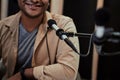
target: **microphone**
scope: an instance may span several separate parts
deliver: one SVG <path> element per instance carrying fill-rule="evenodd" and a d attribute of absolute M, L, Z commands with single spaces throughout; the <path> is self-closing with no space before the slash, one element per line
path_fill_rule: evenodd
<path fill-rule="evenodd" d="M 95 16 L 95 20 L 96 26 L 95 33 L 93 33 L 93 40 L 95 44 L 100 45 L 107 41 L 107 42 L 118 43 L 120 42 L 120 32 L 114 32 L 113 28 L 108 27 L 110 28 L 108 28 L 106 25 L 110 19 L 110 15 L 107 9 L 105 8 L 101 8 L 97 10 Z"/>
<path fill-rule="evenodd" d="M 95 16 L 95 24 L 96 28 L 95 26 L 95 32 L 93 34 L 93 40 L 95 44 L 100 45 L 104 43 L 108 38 L 109 36 L 110 38 L 110 34 L 108 34 L 114 30 L 111 28 L 107 28 L 106 25 L 110 19 L 110 15 L 107 9 L 105 8 L 101 8 L 97 10 Z"/>
<path fill-rule="evenodd" d="M 3 65 L 2 60 L 1 58 L 0 63 L 0 80 L 2 80 L 4 75 L 5 75 L 6 71 L 6 67 Z"/>
<path fill-rule="evenodd" d="M 119 45 L 120 43 L 120 32 L 116 32 L 112 29 L 114 28 L 108 27 L 108 23 L 110 19 L 110 14 L 107 8 L 101 8 L 97 10 L 95 16 L 95 26 L 96 24 L 95 32 L 93 34 L 93 38 L 92 36 L 93 40 L 93 41 L 96 45 L 96 47 L 98 54 L 103 55 L 116 55 L 120 53 Z"/>
<path fill-rule="evenodd" d="M 73 44 L 64 33 L 64 30 L 59 28 L 57 25 L 56 21 L 52 19 L 51 19 L 49 20 L 48 21 L 48 25 L 50 28 L 55 30 L 56 32 L 56 34 L 60 39 L 65 41 L 75 52 L 79 54 L 79 53 Z"/>

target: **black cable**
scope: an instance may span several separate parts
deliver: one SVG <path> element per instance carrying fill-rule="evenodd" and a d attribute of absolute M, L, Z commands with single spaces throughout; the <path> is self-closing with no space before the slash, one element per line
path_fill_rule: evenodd
<path fill-rule="evenodd" d="M 45 33 L 46 39 L 46 43 L 48 54 L 49 60 L 49 64 L 53 64 L 51 63 L 50 52 L 48 42 L 47 34 L 48 34 L 49 29 L 48 27 L 46 34 Z"/>

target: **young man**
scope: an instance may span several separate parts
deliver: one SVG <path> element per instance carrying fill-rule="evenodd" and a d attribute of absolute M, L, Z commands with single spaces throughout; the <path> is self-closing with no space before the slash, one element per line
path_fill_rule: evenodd
<path fill-rule="evenodd" d="M 0 25 L 0 55 L 3 60 L 3 62 L 6 67 L 7 71 L 5 77 L 9 80 L 35 80 L 75 80 L 77 75 L 79 64 L 79 55 L 72 50 L 64 41 L 59 39 L 56 35 L 55 31 L 51 29 L 48 29 L 49 25 L 48 27 L 47 20 L 52 19 L 56 21 L 58 26 L 62 29 L 63 29 L 67 32 L 76 32 L 76 29 L 74 24 L 71 18 L 56 14 L 49 13 L 47 10 L 49 4 L 49 0 L 18 0 L 18 3 L 21 11 L 3 20 L 1 20 Z M 70 38 L 70 39 L 77 49 L 79 52 L 79 43 L 77 38 Z"/>

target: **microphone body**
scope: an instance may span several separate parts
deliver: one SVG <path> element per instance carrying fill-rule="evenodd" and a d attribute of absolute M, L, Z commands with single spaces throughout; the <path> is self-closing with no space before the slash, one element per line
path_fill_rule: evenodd
<path fill-rule="evenodd" d="M 111 28 L 106 28 L 106 24 L 107 24 L 110 18 L 110 16 L 107 10 L 108 9 L 102 8 L 101 8 L 97 10 L 95 16 L 95 25 L 96 23 L 95 28 L 95 32 L 93 34 L 93 42 L 98 45 L 101 45 L 108 39 L 109 33 L 110 32 L 112 31 Z"/>
<path fill-rule="evenodd" d="M 56 34 L 60 39 L 65 41 L 67 45 L 68 44 L 76 53 L 79 53 L 73 44 L 68 38 L 67 35 L 64 34 L 64 30 L 59 28 L 57 25 L 56 21 L 51 19 L 49 20 L 48 21 L 48 26 L 52 29 L 56 31 Z"/>
<path fill-rule="evenodd" d="M 64 30 L 59 28 L 57 25 L 57 24 L 54 20 L 50 19 L 49 21 L 48 19 L 48 24 L 50 28 L 55 30 L 56 31 L 56 35 L 61 39 L 63 40 L 67 38 L 67 37 L 64 33 L 63 35 L 64 31 Z"/>

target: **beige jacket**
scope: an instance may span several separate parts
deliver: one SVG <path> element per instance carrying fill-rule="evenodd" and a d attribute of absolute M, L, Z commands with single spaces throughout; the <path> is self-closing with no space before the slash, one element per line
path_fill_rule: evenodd
<path fill-rule="evenodd" d="M 43 24 L 40 25 L 35 42 L 34 47 L 34 51 L 32 59 L 32 66 L 34 67 L 33 72 L 34 75 L 36 79 L 41 80 L 75 80 L 78 71 L 79 61 L 79 55 L 72 50 L 64 41 L 59 39 L 56 35 L 55 31 L 51 29 L 48 32 L 46 37 L 45 34 L 47 31 L 47 26 L 48 28 L 47 21 L 49 19 L 54 19 L 57 23 L 58 26 L 66 31 L 75 32 L 76 32 L 76 29 L 74 24 L 71 18 L 55 14 L 51 14 L 48 12 L 46 12 L 46 16 L 44 18 Z M 18 45 L 18 38 L 19 26 L 19 22 L 21 14 L 21 12 L 18 13 L 5 19 L 0 21 L 0 54 L 7 69 L 6 77 L 8 77 L 12 76 L 14 71 L 17 57 Z M 74 38 L 70 38 L 70 39 L 73 43 L 79 52 L 79 43 L 77 38 L 73 37 Z M 49 51 L 51 64 L 49 64 L 49 61 L 48 50 L 49 48 Z M 48 43 L 48 48 L 47 47 L 47 41 Z"/>

